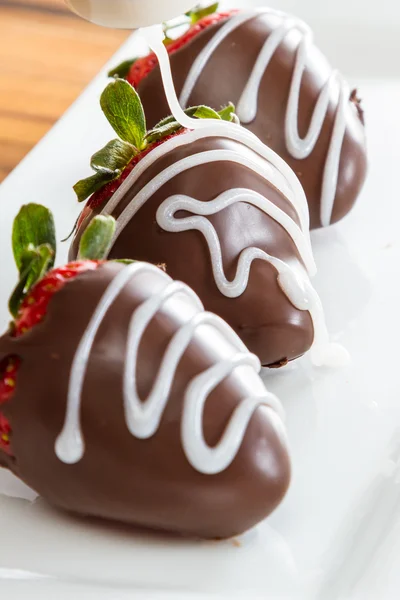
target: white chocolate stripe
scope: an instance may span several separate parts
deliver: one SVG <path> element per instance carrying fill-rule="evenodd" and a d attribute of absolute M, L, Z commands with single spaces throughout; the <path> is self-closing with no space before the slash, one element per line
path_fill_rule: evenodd
<path fill-rule="evenodd" d="M 159 158 L 177 147 L 208 137 L 222 137 L 239 141 L 266 159 L 270 158 L 267 170 L 261 168 L 258 161 L 249 159 L 236 151 L 228 150 L 213 150 L 187 156 L 156 175 L 129 203 L 117 220 L 116 234 L 113 243 L 140 208 L 158 190 L 168 181 L 183 171 L 211 162 L 232 160 L 253 170 L 271 182 L 272 177 L 271 168 L 279 169 L 282 160 L 251 133 L 231 123 L 216 121 L 208 129 L 192 131 L 176 137 L 159 146 L 139 163 L 103 209 L 103 213 L 111 214 L 143 172 Z M 266 260 L 277 269 L 279 285 L 296 308 L 309 311 L 314 325 L 314 346 L 311 354 L 314 364 L 343 364 L 348 360 L 348 356 L 343 349 L 330 344 L 322 307 L 320 300 L 301 264 L 295 263 L 291 266 L 257 248 L 249 248 L 244 250 L 239 258 L 237 274 L 233 282 L 227 282 L 222 266 L 221 247 L 214 229 L 202 222 L 202 228 L 206 233 L 206 238 L 214 253 L 213 266 L 215 281 L 221 292 L 229 297 L 236 297 L 245 291 L 247 286 L 252 262 L 256 259 Z M 290 167 L 284 162 L 283 172 L 284 178 L 288 183 L 286 195 L 299 215 L 301 222 L 300 231 L 294 220 L 283 214 L 265 198 L 257 198 L 258 207 L 282 225 L 293 240 L 311 276 L 316 270 L 312 252 L 308 226 L 308 208 L 302 188 Z M 165 228 L 182 226 L 173 219 L 162 220 L 162 211 L 159 211 L 157 217 L 160 226 Z M 223 201 L 234 198 L 238 190 L 228 190 Z M 279 189 L 285 187 L 281 179 Z"/>
<path fill-rule="evenodd" d="M 209 465 L 207 474 L 215 474 L 224 470 L 232 463 L 234 457 L 238 453 L 244 438 L 244 434 L 254 413 L 259 407 L 264 406 L 271 408 L 278 414 L 282 414 L 276 398 L 270 394 L 265 398 L 257 397 L 244 398 L 233 414 L 221 439 L 216 447 L 210 448 L 204 439 L 203 426 L 203 415 L 205 403 L 210 393 L 227 377 L 238 367 L 246 365 L 255 368 L 254 356 L 246 352 L 246 354 L 238 354 L 231 360 L 218 363 L 198 376 L 189 384 L 185 397 L 185 403 L 183 416 L 181 424 L 181 431 L 182 443 L 189 461 L 197 470 L 204 473 L 204 465 Z M 222 320 L 220 324 L 227 325 Z"/>
<path fill-rule="evenodd" d="M 229 326 L 217 316 L 203 311 L 202 303 L 193 291 L 184 284 L 174 282 L 165 274 L 166 285 L 163 290 L 150 298 L 134 311 L 128 328 L 127 355 L 124 372 L 124 401 L 127 426 L 132 434 L 141 439 L 148 439 L 156 433 L 166 406 L 180 360 L 200 327 L 204 325 L 211 326 L 223 336 L 237 352 L 231 358 L 220 361 L 194 378 L 186 389 L 181 425 L 182 445 L 188 460 L 196 470 L 205 474 L 216 474 L 226 469 L 234 460 L 241 446 L 251 417 L 260 406 L 265 406 L 282 416 L 283 409 L 276 397 L 266 391 L 262 396 L 258 392 L 254 397 L 244 398 L 234 412 L 219 443 L 211 449 L 204 440 L 202 415 L 206 399 L 215 388 L 238 367 L 247 366 L 258 372 L 262 369 L 258 358 L 248 352 L 242 342 Z M 56 442 L 55 450 L 59 459 L 68 464 L 75 464 L 83 458 L 85 449 L 80 419 L 83 386 L 95 337 L 109 309 L 127 283 L 136 276 L 148 272 L 160 272 L 156 267 L 143 263 L 135 263 L 126 267 L 117 274 L 103 295 L 80 341 L 72 364 L 68 394 L 66 415 L 63 429 Z M 136 384 L 137 356 L 139 345 L 150 322 L 166 302 L 180 293 L 190 300 L 197 312 L 194 317 L 179 329 L 171 340 L 164 355 L 152 389 L 147 399 L 143 401 L 138 397 Z"/>
<path fill-rule="evenodd" d="M 154 149 L 139 162 L 115 193 L 103 209 L 102 214 L 112 214 L 114 210 L 145 171 L 159 159 L 176 149 L 202 139 L 213 138 L 223 138 L 242 143 L 266 160 L 273 167 L 278 171 L 287 183 L 283 190 L 279 182 L 271 181 L 281 193 L 287 197 L 298 214 L 303 232 L 309 231 L 309 210 L 304 191 L 296 175 L 286 162 L 257 138 L 254 134 L 238 125 L 222 121 L 214 120 L 209 127 L 188 132 L 172 138 Z"/>
<path fill-rule="evenodd" d="M 177 162 L 160 173 L 144 187 L 128 205 L 117 220 L 116 230 L 113 245 L 121 233 L 141 207 L 164 185 L 179 174 L 195 167 L 213 162 L 224 162 L 228 161 L 243 165 L 270 181 L 266 176 L 263 168 L 234 151 L 226 150 L 211 150 L 192 155 Z M 304 262 L 310 273 L 315 274 L 316 268 L 308 236 L 304 235 L 293 220 L 266 198 L 259 196 L 258 207 L 284 226 L 293 239 Z"/>
<path fill-rule="evenodd" d="M 238 297 L 243 294 L 247 286 L 251 264 L 257 258 L 264 257 L 269 262 L 274 261 L 267 253 L 255 248 L 248 248 L 241 254 L 236 275 L 233 281 L 229 282 L 224 275 L 221 245 L 216 231 L 209 220 L 204 217 L 216 214 L 237 203 L 246 203 L 256 207 L 269 216 L 282 226 L 294 242 L 305 265 L 311 270 L 315 267 L 312 251 L 306 237 L 291 217 L 269 200 L 260 194 L 252 190 L 239 188 L 226 191 L 213 200 L 205 203 L 183 195 L 176 195 L 166 199 L 159 207 L 156 216 L 157 222 L 162 229 L 171 232 L 181 232 L 195 229 L 201 232 L 207 241 L 211 252 L 214 276 L 218 288 L 223 295 L 232 298 Z M 187 211 L 197 216 L 176 219 L 174 215 L 179 211 Z"/>
<path fill-rule="evenodd" d="M 205 238 L 209 248 L 213 272 L 217 286 L 221 293 L 230 298 L 236 298 L 244 292 L 248 284 L 251 266 L 254 260 L 263 260 L 272 265 L 278 271 L 278 283 L 292 304 L 299 310 L 308 310 L 312 318 L 314 329 L 314 344 L 312 357 L 315 364 L 321 364 L 332 350 L 330 343 L 321 302 L 305 271 L 295 266 L 290 265 L 258 248 L 253 247 L 244 249 L 239 257 L 237 270 L 234 279 L 229 282 L 225 276 L 221 246 L 216 230 L 206 216 L 213 215 L 236 203 L 243 202 L 254 205 L 269 214 L 270 206 L 265 198 L 253 191 L 238 189 L 223 193 L 213 201 L 205 203 L 186 196 L 178 195 L 168 198 L 159 208 L 157 214 L 157 221 L 161 227 L 167 231 L 176 232 L 191 230 L 199 230 Z M 197 216 L 176 219 L 174 215 L 183 210 L 192 213 Z M 295 230 L 291 227 L 293 235 L 301 240 L 303 235 L 299 229 Z M 275 213 L 279 222 L 280 213 Z M 285 228 L 286 219 L 281 224 Z M 269 215 L 275 219 L 274 214 Z M 290 222 L 289 216 L 285 215 Z"/>
<path fill-rule="evenodd" d="M 241 121 L 246 124 L 252 122 L 257 116 L 259 91 L 262 79 L 275 53 L 287 35 L 293 30 L 298 30 L 302 35 L 296 53 L 296 59 L 288 101 L 285 123 L 285 135 L 287 150 L 295 159 L 303 160 L 311 154 L 320 136 L 328 111 L 331 99 L 336 87 L 339 91 L 339 98 L 333 131 L 324 170 L 322 187 L 320 216 L 322 225 L 327 226 L 331 221 L 338 180 L 340 159 L 346 128 L 346 113 L 348 105 L 349 91 L 347 85 L 336 71 L 331 74 L 321 91 L 314 109 L 309 129 L 305 137 L 301 139 L 298 132 L 298 117 L 302 79 L 307 63 L 309 49 L 313 43 L 313 34 L 309 27 L 299 19 L 267 8 L 238 14 L 230 18 L 203 49 L 194 62 L 189 72 L 180 97 L 181 106 L 185 108 L 203 69 L 219 46 L 232 32 L 245 23 L 261 15 L 282 18 L 282 24 L 269 35 L 260 53 L 237 106 L 237 113 Z"/>
<path fill-rule="evenodd" d="M 194 61 L 182 89 L 180 97 L 180 103 L 183 108 L 187 107 L 191 95 L 199 77 L 212 55 L 226 38 L 230 34 L 248 21 L 253 19 L 264 12 L 264 11 L 257 10 L 242 12 L 230 18 L 213 37 L 205 47 L 198 55 Z"/>
<path fill-rule="evenodd" d="M 345 116 L 348 105 L 349 92 L 345 83 L 343 82 L 340 92 L 339 105 L 336 115 L 332 139 L 327 158 L 323 181 L 321 207 L 321 223 L 325 226 L 330 224 L 334 205 L 339 173 L 341 153 L 346 130 L 346 118 Z"/>

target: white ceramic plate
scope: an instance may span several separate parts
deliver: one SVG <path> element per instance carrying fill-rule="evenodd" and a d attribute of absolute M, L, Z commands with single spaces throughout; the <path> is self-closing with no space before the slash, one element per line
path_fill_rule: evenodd
<path fill-rule="evenodd" d="M 368 183 L 353 214 L 337 226 L 313 235 L 319 272 L 316 283 L 325 305 L 331 333 L 352 352 L 352 366 L 340 371 L 314 370 L 306 358 L 278 372 L 265 372 L 266 383 L 282 398 L 286 409 L 293 459 L 293 483 L 285 502 L 268 521 L 238 540 L 221 543 L 177 541 L 155 535 L 139 536 L 123 527 L 84 522 L 56 512 L 6 472 L 0 472 L 0 595 L 15 600 L 88 600 L 227 598 L 306 600 L 370 599 L 389 600 L 397 598 L 400 585 L 400 431 L 399 357 L 400 261 L 398 175 L 400 164 L 400 80 L 360 81 L 360 90 L 365 101 L 370 147 L 371 170 Z M 16 275 L 12 262 L 9 239 L 12 220 L 22 203 L 37 200 L 50 206 L 55 214 L 60 238 L 65 235 L 79 212 L 71 187 L 77 179 L 88 174 L 88 156 L 110 138 L 111 133 L 98 107 L 97 98 L 106 83 L 105 73 L 99 76 L 65 116 L 0 187 L 1 327 L 7 325 L 6 301 Z M 141 44 L 133 37 L 109 64 L 137 53 Z M 66 259 L 67 245 L 60 246 L 59 263 Z"/>

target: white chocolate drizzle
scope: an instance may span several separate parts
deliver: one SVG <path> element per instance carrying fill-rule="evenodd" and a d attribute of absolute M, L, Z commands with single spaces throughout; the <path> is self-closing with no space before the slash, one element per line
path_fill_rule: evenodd
<path fill-rule="evenodd" d="M 168 104 L 172 114 L 178 123 L 187 128 L 195 129 L 199 129 L 207 126 L 207 120 L 193 118 L 186 115 L 180 104 L 176 94 L 174 85 L 169 57 L 166 47 L 164 43 L 165 35 L 162 24 L 150 26 L 141 30 L 141 31 L 148 45 L 157 57 L 159 64 L 164 90 Z"/>
<path fill-rule="evenodd" d="M 223 295 L 230 298 L 236 298 L 243 294 L 247 286 L 252 262 L 257 259 L 265 260 L 274 266 L 280 274 L 285 271 L 285 263 L 260 249 L 252 247 L 243 250 L 239 258 L 237 271 L 233 281 L 229 281 L 225 278 L 221 245 L 216 230 L 206 216 L 214 215 L 237 203 L 246 203 L 256 207 L 279 223 L 293 240 L 305 264 L 314 265 L 312 254 L 306 237 L 294 221 L 286 213 L 265 197 L 250 189 L 232 189 L 223 193 L 215 199 L 209 202 L 204 202 L 182 195 L 175 195 L 165 200 L 160 206 L 157 212 L 157 223 L 165 230 L 171 232 L 179 232 L 191 230 L 198 230 L 203 234 L 209 246 L 214 276 L 218 288 Z M 181 218 L 175 218 L 175 214 L 180 211 L 186 211 L 196 216 Z M 294 273 L 291 281 L 296 282 Z M 292 294 L 288 293 L 289 299 Z"/>
<path fill-rule="evenodd" d="M 277 398 L 262 387 L 258 377 L 254 378 L 261 368 L 258 358 L 248 352 L 243 343 L 229 326 L 217 316 L 204 311 L 203 305 L 195 293 L 185 284 L 173 281 L 164 273 L 165 286 L 135 309 L 128 327 L 127 354 L 123 376 L 123 389 L 126 423 L 132 435 L 140 439 L 149 439 L 157 432 L 168 401 L 179 363 L 199 328 L 206 325 L 213 328 L 227 342 L 232 346 L 232 356 L 221 360 L 195 377 L 188 386 L 185 392 L 181 426 L 182 445 L 188 461 L 199 472 L 210 475 L 224 471 L 234 460 L 241 446 L 252 416 L 259 407 L 266 407 L 282 417 L 283 409 Z M 56 442 L 55 449 L 58 459 L 67 464 L 75 464 L 84 457 L 85 447 L 80 418 L 83 386 L 94 342 L 98 331 L 108 311 L 126 285 L 135 277 L 150 272 L 160 274 L 159 269 L 146 263 L 135 263 L 126 267 L 117 274 L 101 298 L 80 341 L 72 363 L 67 401 L 66 415 L 63 429 Z M 192 305 L 194 315 L 176 331 L 166 350 L 152 388 L 146 399 L 139 399 L 136 378 L 139 346 L 149 323 L 168 301 L 179 295 L 184 296 Z M 212 391 L 239 367 L 250 367 L 250 376 L 247 380 L 251 396 L 243 399 L 234 411 L 218 444 L 214 447 L 209 447 L 204 439 L 203 424 L 203 414 L 205 402 Z"/>
<path fill-rule="evenodd" d="M 314 344 L 311 352 L 313 362 L 318 365 L 332 363 L 340 365 L 347 361 L 344 349 L 339 346 L 330 343 L 322 305 L 317 293 L 311 283 L 307 272 L 300 267 L 292 266 L 258 248 L 251 247 L 243 250 L 239 257 L 236 275 L 232 281 L 227 280 L 224 270 L 221 246 L 216 230 L 206 216 L 213 215 L 236 203 L 243 202 L 255 206 L 267 214 L 281 225 L 291 237 L 304 261 L 304 254 L 308 254 L 309 249 L 306 238 L 301 230 L 291 218 L 274 204 L 255 191 L 244 189 L 233 189 L 223 193 L 213 201 L 204 202 L 182 195 L 175 195 L 162 202 L 157 212 L 157 222 L 165 231 L 176 232 L 199 230 L 206 239 L 210 252 L 214 277 L 218 288 L 226 297 L 235 298 L 241 295 L 247 287 L 251 266 L 254 260 L 263 260 L 272 265 L 278 273 L 278 283 L 290 302 L 299 310 L 308 310 L 312 319 L 314 328 Z M 180 211 L 186 211 L 196 216 L 175 219 L 175 214 Z"/>
<path fill-rule="evenodd" d="M 181 173 L 195 166 L 209 162 L 211 158 L 216 157 L 220 160 L 233 161 L 247 166 L 282 192 L 290 202 L 297 213 L 302 231 L 306 235 L 311 250 L 311 244 L 309 234 L 309 211 L 304 191 L 297 177 L 287 163 L 249 131 L 238 125 L 224 121 L 208 120 L 208 127 L 187 132 L 183 135 L 174 137 L 157 147 L 144 157 L 135 167 L 102 210 L 102 214 L 111 214 L 134 184 L 138 181 L 142 174 L 158 160 L 169 152 L 202 139 L 209 138 L 223 138 L 240 143 L 254 151 L 255 155 L 254 161 L 247 160 L 241 153 L 228 150 L 218 150 L 206 152 L 196 155 L 197 159 L 193 162 L 190 156 L 181 160 L 164 170 L 144 187 L 122 212 L 118 220 L 113 244 L 131 219 L 152 195 L 166 183 Z M 315 265 L 310 267 L 311 275 L 315 274 L 316 270 Z M 260 157 L 265 160 L 255 162 Z"/>
<path fill-rule="evenodd" d="M 225 296 L 233 298 L 242 295 L 247 287 L 251 265 L 255 259 L 265 260 L 275 267 L 278 273 L 278 282 L 282 290 L 297 309 L 311 312 L 314 328 L 314 342 L 311 355 L 314 364 L 335 366 L 347 364 L 349 355 L 340 345 L 330 343 L 321 302 L 310 281 L 316 270 L 309 234 L 309 214 L 304 192 L 297 178 L 289 166 L 275 153 L 250 132 L 237 125 L 221 121 L 215 121 L 206 128 L 189 132 L 171 139 L 155 149 L 140 161 L 103 209 L 103 214 L 111 214 L 119 203 L 144 172 L 161 157 L 179 147 L 207 137 L 220 137 L 241 143 L 255 152 L 254 158 L 248 158 L 242 153 L 232 149 L 217 149 L 190 155 L 166 168 L 149 181 L 127 205 L 118 218 L 113 244 L 140 208 L 166 183 L 181 173 L 205 164 L 228 161 L 240 164 L 252 170 L 280 191 L 290 202 L 298 216 L 300 226 L 288 215 L 268 199 L 247 189 L 230 189 L 212 202 L 202 203 L 195 199 L 179 196 L 166 199 L 159 208 L 156 218 L 160 227 L 168 231 L 180 231 L 190 229 L 199 229 L 206 238 L 211 253 L 213 272 L 217 287 Z M 228 207 L 237 202 L 245 202 L 257 207 L 281 225 L 292 239 L 304 266 L 299 261 L 289 264 L 257 248 L 247 248 L 240 254 L 236 277 L 230 283 L 225 277 L 220 243 L 216 231 L 205 217 Z M 196 215 L 187 219 L 174 219 L 177 203 Z"/>
<path fill-rule="evenodd" d="M 303 160 L 312 153 L 319 138 L 328 112 L 331 99 L 338 97 L 338 104 L 329 148 L 325 164 L 322 183 L 320 216 L 322 225 L 327 227 L 330 223 L 337 189 L 341 154 L 346 128 L 346 116 L 348 107 L 349 91 L 346 83 L 337 71 L 333 71 L 323 87 L 316 103 L 308 131 L 304 138 L 300 137 L 298 130 L 300 95 L 303 76 L 307 63 L 309 50 L 313 43 L 313 33 L 305 23 L 298 19 L 277 11 L 267 8 L 243 12 L 230 18 L 221 28 L 199 54 L 192 66 L 182 90 L 179 103 L 185 108 L 202 71 L 220 44 L 235 30 L 245 23 L 261 15 L 277 18 L 282 22 L 268 37 L 259 55 L 237 106 L 237 113 L 242 123 L 248 124 L 257 117 L 259 91 L 262 79 L 275 53 L 288 34 L 294 30 L 302 34 L 298 45 L 287 106 L 285 122 L 285 135 L 287 151 L 296 159 Z"/>

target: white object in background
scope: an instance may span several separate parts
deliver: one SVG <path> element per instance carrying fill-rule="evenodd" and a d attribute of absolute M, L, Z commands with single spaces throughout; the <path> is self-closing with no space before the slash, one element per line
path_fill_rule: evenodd
<path fill-rule="evenodd" d="M 175 17 L 191 8 L 196 4 L 195 0 L 85 0 L 66 0 L 67 5 L 76 13 L 83 18 L 96 24 L 112 28 L 135 29 L 157 24 Z"/>

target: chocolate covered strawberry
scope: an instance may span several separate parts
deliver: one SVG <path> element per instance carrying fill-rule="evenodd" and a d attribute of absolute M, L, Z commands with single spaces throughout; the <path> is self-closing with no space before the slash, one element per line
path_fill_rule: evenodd
<path fill-rule="evenodd" d="M 111 215 L 118 221 L 109 254 L 110 258 L 133 257 L 156 264 L 165 264 L 169 275 L 186 283 L 196 291 L 207 309 L 219 315 L 230 324 L 251 351 L 258 355 L 263 365 L 279 366 L 302 355 L 312 346 L 315 363 L 326 362 L 328 339 L 321 304 L 309 278 L 315 269 L 309 236 L 309 215 L 304 193 L 294 173 L 278 156 L 255 137 L 237 124 L 232 104 L 218 113 L 207 107 L 190 108 L 187 112 L 197 118 L 208 118 L 206 126 L 192 131 L 185 130 L 171 117 L 164 119 L 151 132 L 146 132 L 144 111 L 137 93 L 128 82 L 118 79 L 108 85 L 101 98 L 101 105 L 106 117 L 120 137 L 92 157 L 91 164 L 97 173 L 74 186 L 80 201 L 93 193 L 81 215 L 70 253 L 71 260 L 77 255 L 80 238 L 95 214 Z"/>
<path fill-rule="evenodd" d="M 13 230 L 13 251 L 20 278 L 18 283 L 10 298 L 9 307 L 13 320 L 10 325 L 10 337 L 15 340 L 26 335 L 46 318 L 48 307 L 53 297 L 69 282 L 83 273 L 97 269 L 101 262 L 100 260 L 91 260 L 84 258 L 95 255 L 100 257 L 107 252 L 114 228 L 113 218 L 100 217 L 93 221 L 82 241 L 80 253 L 80 260 L 58 268 L 53 268 L 55 256 L 55 231 L 53 217 L 46 207 L 35 204 L 30 204 L 23 207 L 15 220 Z M 11 440 L 12 428 L 10 422 L 3 412 L 12 398 L 15 391 L 21 359 L 17 354 L 12 354 L 1 359 L 0 366 L 0 448 L 12 457 Z"/>
<path fill-rule="evenodd" d="M 0 338 L 1 397 L 0 404 L 0 462 L 54 505 L 80 515 L 100 517 L 142 526 L 208 538 L 231 537 L 255 525 L 277 506 L 288 488 L 290 467 L 279 401 L 267 392 L 259 376 L 260 362 L 250 354 L 227 324 L 211 313 L 205 313 L 197 295 L 184 284 L 174 281 L 155 265 L 131 261 L 109 262 L 101 260 L 109 245 L 115 224 L 111 217 L 95 217 L 81 239 L 79 261 L 50 271 L 55 255 L 53 222 L 46 208 L 30 204 L 22 209 L 14 224 L 14 254 L 22 276 L 10 303 L 15 318 L 9 332 Z"/>
<path fill-rule="evenodd" d="M 221 12 L 216 12 L 218 7 L 218 2 L 208 7 L 195 9 L 186 14 L 182 20 L 175 21 L 173 25 L 165 24 L 164 30 L 166 35 L 165 44 L 169 55 L 173 54 L 187 45 L 201 33 L 237 13 L 237 10 L 232 10 Z M 125 78 L 135 87 L 158 66 L 158 60 L 154 53 L 149 54 L 149 55 L 125 61 L 113 69 L 109 73 L 109 77 Z M 167 36 L 177 28 L 185 28 L 184 34 L 175 39 Z"/>
<path fill-rule="evenodd" d="M 310 209 L 312 228 L 330 225 L 345 216 L 353 206 L 362 188 L 367 173 L 366 143 L 363 111 L 356 91 L 350 89 L 340 74 L 331 68 L 326 59 L 314 44 L 312 31 L 304 22 L 292 16 L 267 8 L 258 8 L 216 16 L 210 26 L 191 37 L 190 30 L 172 43 L 170 55 L 173 78 L 182 107 L 203 103 L 217 107 L 229 101 L 234 102 L 240 122 L 281 156 L 297 174 L 304 188 Z M 125 76 L 137 89 L 142 99 L 148 122 L 151 127 L 168 111 L 159 67 L 153 55 L 136 60 Z"/>

